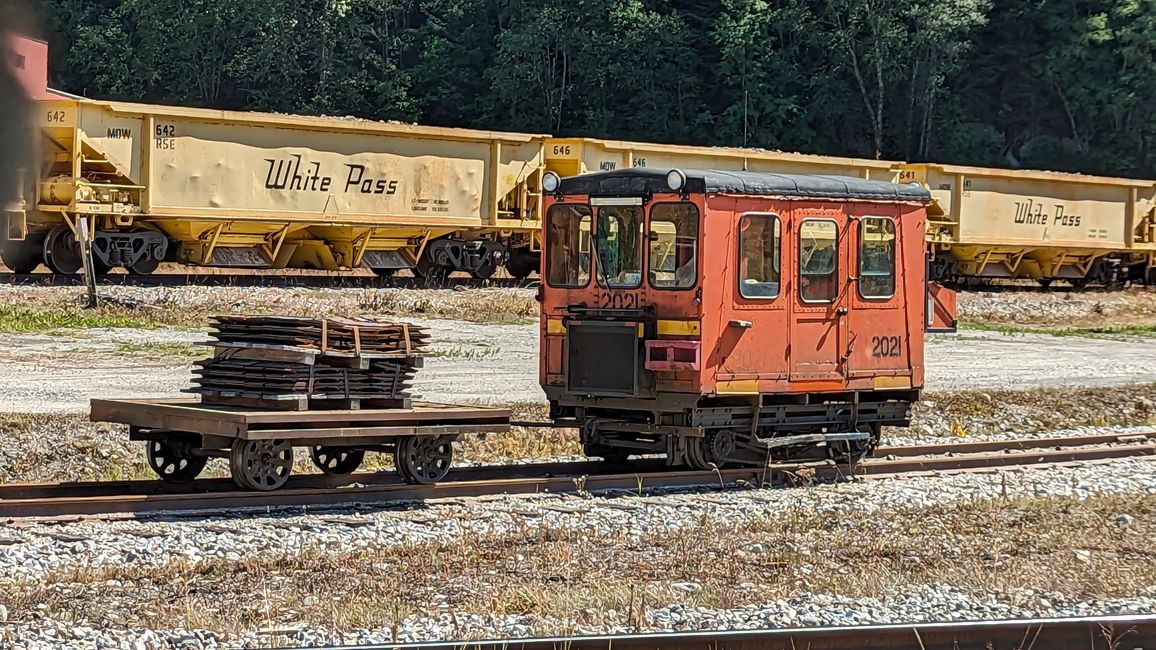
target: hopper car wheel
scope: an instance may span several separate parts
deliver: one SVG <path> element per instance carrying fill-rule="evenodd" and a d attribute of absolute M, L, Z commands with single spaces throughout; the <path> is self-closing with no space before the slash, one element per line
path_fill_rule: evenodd
<path fill-rule="evenodd" d="M 430 262 L 424 255 L 412 269 L 414 276 L 418 278 L 427 280 L 427 282 L 442 282 L 447 278 L 450 272 L 450 268 Z"/>
<path fill-rule="evenodd" d="M 413 484 L 431 484 L 442 480 L 449 471 L 452 461 L 452 438 L 445 436 L 408 436 L 401 439 L 397 444 L 395 452 L 395 464 L 399 472 L 406 481 Z"/>
<path fill-rule="evenodd" d="M 350 474 L 361 466 L 365 456 L 365 450 L 343 447 L 336 447 L 317 445 L 310 448 L 311 458 L 314 464 L 325 473 L 331 475 L 343 475 Z"/>
<path fill-rule="evenodd" d="M 516 279 L 523 280 L 527 278 L 538 269 L 536 255 L 525 248 L 519 248 L 511 252 L 506 263 L 507 272 Z"/>
<path fill-rule="evenodd" d="M 486 257 L 481 261 L 477 267 L 470 272 L 473 278 L 481 280 L 486 280 L 493 276 L 497 269 L 497 265 L 491 257 Z"/>
<path fill-rule="evenodd" d="M 208 457 L 193 455 L 187 445 L 175 444 L 168 440 L 151 440 L 148 444 L 148 461 L 150 468 L 166 483 L 188 483 L 197 477 L 207 464 Z"/>
<path fill-rule="evenodd" d="M 288 440 L 237 440 L 230 453 L 230 467 L 233 480 L 239 487 L 261 491 L 270 491 L 282 487 L 287 481 L 291 471 L 293 462 L 292 446 Z"/>
<path fill-rule="evenodd" d="M 33 272 L 43 261 L 42 240 L 30 238 L 22 242 L 9 242 L 7 246 L 0 249 L 0 259 L 14 274 L 28 274 Z"/>
<path fill-rule="evenodd" d="M 133 264 L 129 265 L 126 269 L 129 274 L 136 276 L 145 276 L 150 275 L 158 269 L 161 263 L 160 259 L 151 258 L 142 259 Z"/>
<path fill-rule="evenodd" d="M 370 269 L 375 275 L 381 278 L 391 278 L 395 273 L 397 269 L 391 268 L 380 268 L 374 267 Z"/>
<path fill-rule="evenodd" d="M 75 274 L 81 270 L 83 266 L 78 244 L 70 229 L 65 226 L 58 226 L 49 232 L 44 241 L 43 250 L 43 255 L 46 265 L 56 273 L 68 275 Z"/>

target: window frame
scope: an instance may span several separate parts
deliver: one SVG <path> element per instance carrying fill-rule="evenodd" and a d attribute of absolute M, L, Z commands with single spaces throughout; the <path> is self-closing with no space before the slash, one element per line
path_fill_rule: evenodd
<path fill-rule="evenodd" d="M 701 254 L 702 212 L 695 203 L 686 201 L 664 201 L 651 204 L 645 216 L 645 229 L 647 241 L 645 263 L 645 273 L 647 277 L 647 285 L 651 288 L 658 291 L 688 291 L 696 289 L 699 284 L 699 275 L 698 271 L 701 264 Z M 689 206 L 693 208 L 695 213 L 694 258 L 694 281 L 687 287 L 670 286 L 661 286 L 654 284 L 652 272 L 651 247 L 650 235 L 652 231 L 652 222 L 654 209 L 664 205 Z"/>
<path fill-rule="evenodd" d="M 883 302 L 892 300 L 897 292 L 898 241 L 899 235 L 898 225 L 894 217 L 877 215 L 859 216 L 859 227 L 857 235 L 858 239 L 856 273 L 856 293 L 861 300 Z M 896 243 L 892 248 L 890 264 L 891 270 L 890 276 L 892 280 L 890 294 L 885 296 L 870 296 L 864 295 L 862 290 L 863 264 L 863 230 L 867 220 L 889 221 L 892 225 L 892 241 Z"/>
<path fill-rule="evenodd" d="M 595 250 L 595 244 L 593 232 L 595 213 L 591 205 L 587 203 L 556 203 L 547 210 L 546 217 L 547 223 L 545 229 L 545 264 L 543 281 L 549 287 L 559 289 L 583 289 L 589 287 L 594 275 L 593 269 Z M 587 215 L 590 219 L 589 237 L 590 241 L 590 254 L 586 282 L 581 284 L 556 284 L 550 280 L 550 253 L 552 249 L 554 236 L 551 231 L 552 218 L 550 214 L 556 208 L 584 208 L 588 211 Z M 578 237 L 581 242 L 581 218 L 580 216 Z M 581 274 L 581 268 L 579 268 L 579 277 Z"/>
<path fill-rule="evenodd" d="M 736 245 L 737 264 L 736 281 L 739 299 L 754 301 L 766 304 L 772 303 L 783 294 L 783 242 L 784 222 L 779 212 L 745 212 L 740 215 L 735 225 L 737 238 Z M 747 296 L 743 290 L 743 278 L 742 264 L 744 257 L 743 221 L 752 217 L 763 219 L 772 219 L 778 226 L 778 234 L 775 238 L 775 252 L 778 258 L 778 287 L 775 294 L 771 296 Z"/>
<path fill-rule="evenodd" d="M 644 205 L 596 205 L 592 211 L 591 232 L 591 266 L 590 271 L 596 286 L 600 289 L 610 291 L 635 290 L 642 288 L 646 283 L 644 276 L 648 275 L 647 258 L 649 247 L 648 237 L 649 231 L 648 211 Z M 639 277 L 638 282 L 630 285 L 612 286 L 609 281 L 604 284 L 603 279 L 609 280 L 609 275 L 602 268 L 602 254 L 598 231 L 603 209 L 622 208 L 637 209 L 639 213 L 639 224 L 640 228 L 638 250 L 638 268 Z M 626 230 L 620 226 L 620 230 L 618 234 L 619 243 Z"/>
<path fill-rule="evenodd" d="M 798 237 L 796 238 L 798 271 L 798 294 L 800 301 L 805 304 L 824 305 L 832 305 L 838 303 L 840 292 L 839 278 L 840 260 L 840 246 L 839 223 L 834 219 L 826 217 L 804 217 L 799 220 L 798 229 Z M 804 266 L 802 256 L 804 249 L 802 239 L 804 226 L 808 221 L 821 222 L 827 222 L 833 224 L 835 228 L 835 245 L 834 266 L 830 274 L 834 281 L 834 293 L 831 298 L 818 300 L 805 298 L 803 291 Z"/>

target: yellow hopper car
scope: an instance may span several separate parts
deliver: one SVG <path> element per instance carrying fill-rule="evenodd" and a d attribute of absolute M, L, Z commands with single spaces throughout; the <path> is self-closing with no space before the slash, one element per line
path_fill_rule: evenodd
<path fill-rule="evenodd" d="M 22 208 L 8 210 L 3 262 L 15 272 L 28 272 L 42 262 L 55 272 L 74 273 L 82 266 L 77 238 L 79 220 L 89 220 L 95 264 L 147 275 L 163 260 L 195 265 L 336 269 L 365 267 L 384 275 L 405 267 L 427 276 L 462 270 L 485 279 L 509 258 L 511 270 L 525 276 L 536 269 L 545 136 L 426 127 L 348 119 L 221 111 L 65 98 L 36 101 L 40 171 L 24 182 Z"/>

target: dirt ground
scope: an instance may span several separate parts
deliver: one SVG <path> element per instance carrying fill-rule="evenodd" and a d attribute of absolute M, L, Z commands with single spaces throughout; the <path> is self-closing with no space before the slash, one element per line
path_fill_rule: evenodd
<path fill-rule="evenodd" d="M 191 361 L 202 351 L 194 343 L 205 339 L 205 334 L 184 329 L 121 329 L 71 330 L 64 334 L 8 334 L 0 353 L 0 411 L 30 413 L 87 411 L 89 399 L 99 397 L 133 398 L 179 396 L 190 380 Z M 1101 338 L 979 331 L 965 331 L 958 334 L 933 336 L 926 347 L 928 390 L 951 390 L 975 388 L 1011 389 L 1066 386 L 1099 386 L 1156 381 L 1156 337 Z M 418 375 L 416 391 L 425 400 L 467 403 L 506 403 L 544 400 L 537 380 L 537 324 L 491 324 L 461 321 L 406 319 L 431 329 L 433 355 Z"/>

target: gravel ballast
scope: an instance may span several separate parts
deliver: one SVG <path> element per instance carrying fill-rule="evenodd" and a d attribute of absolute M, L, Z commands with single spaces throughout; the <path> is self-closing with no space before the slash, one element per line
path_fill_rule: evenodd
<path fill-rule="evenodd" d="M 1006 510 L 1008 517 L 1023 517 L 1016 499 L 1089 499 L 1156 494 L 1156 460 L 1143 459 L 1006 473 L 918 477 L 784 489 L 585 498 L 548 496 L 450 501 L 416 509 L 288 516 L 226 517 L 199 521 L 163 520 L 35 526 L 6 530 L 0 549 L 0 593 L 41 593 L 48 597 L 59 589 L 82 589 L 75 602 L 89 603 L 99 594 L 109 618 L 147 615 L 148 602 L 164 603 L 178 586 L 206 571 L 252 571 L 253 562 L 273 563 L 265 569 L 272 601 L 285 577 L 276 575 L 309 558 L 379 553 L 394 547 L 407 557 L 427 544 L 459 544 L 498 535 L 630 540 L 645 544 L 632 552 L 644 554 L 648 538 L 677 536 L 682 529 L 702 526 L 788 528 L 800 525 L 798 517 L 851 522 L 885 521 L 895 512 L 908 522 L 914 513 L 928 512 L 918 519 L 932 521 L 942 509 L 964 507 L 985 513 L 984 502 Z M 913 583 L 889 596 L 853 597 L 805 589 L 738 607 L 690 606 L 651 600 L 640 613 L 599 612 L 599 624 L 584 623 L 580 609 L 571 618 L 455 610 L 435 594 L 455 587 L 435 583 L 416 590 L 424 605 L 407 604 L 396 612 L 382 602 L 376 612 L 380 625 L 344 630 L 292 621 L 294 608 L 271 607 L 267 624 L 255 619 L 244 631 L 179 630 L 176 620 L 150 626 L 143 647 L 214 647 L 213 642 L 241 648 L 278 641 L 318 643 L 523 636 L 527 635 L 866 623 L 1048 615 L 1053 616 L 1155 612 L 1156 590 L 1147 588 L 1127 597 L 1089 598 L 1047 588 L 983 589 L 973 584 Z M 52 622 L 57 612 L 44 612 L 48 622 L 13 608 L 7 625 L 0 625 L 0 639 L 35 634 L 42 643 L 85 635 L 87 643 L 99 638 L 114 644 L 132 636 L 132 627 L 85 619 L 66 625 Z M 1103 512 L 1108 535 L 1152 530 L 1152 512 L 1145 510 L 1133 516 Z M 694 594 L 703 588 L 694 581 L 670 581 L 665 592 Z M 761 547 L 737 538 L 736 553 L 762 553 Z M 126 583 L 107 576 L 142 575 L 154 578 Z M 1087 561 L 1111 561 L 1091 545 Z M 1139 538 L 1132 545 L 1150 555 L 1151 545 Z M 806 558 L 805 522 L 797 552 Z M 260 629 L 282 631 L 272 639 Z M 983 549 L 959 548 L 968 555 Z M 186 568 L 172 575 L 174 563 Z"/>

